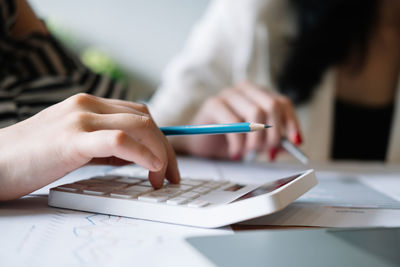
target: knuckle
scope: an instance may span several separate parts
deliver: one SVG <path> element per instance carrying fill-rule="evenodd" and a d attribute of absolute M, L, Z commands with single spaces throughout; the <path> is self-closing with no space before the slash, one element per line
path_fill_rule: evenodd
<path fill-rule="evenodd" d="M 127 139 L 130 137 L 123 131 L 121 130 L 116 130 L 112 136 L 111 135 L 110 142 L 112 147 L 119 147 L 125 144 Z"/>
<path fill-rule="evenodd" d="M 85 107 L 91 102 L 92 98 L 89 94 L 83 93 L 79 93 L 69 98 L 69 101 L 72 106 L 77 107 Z"/>
<path fill-rule="evenodd" d="M 150 116 L 140 116 L 139 119 L 140 117 L 140 122 L 143 127 L 143 128 L 148 129 L 153 129 L 155 127 L 155 123 L 154 122 Z"/>
<path fill-rule="evenodd" d="M 146 104 L 141 103 L 137 103 L 137 110 L 143 113 L 149 114 L 150 113 L 148 108 Z"/>

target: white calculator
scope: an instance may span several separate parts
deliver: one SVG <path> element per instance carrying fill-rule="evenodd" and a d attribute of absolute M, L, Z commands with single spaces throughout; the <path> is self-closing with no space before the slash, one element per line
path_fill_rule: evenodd
<path fill-rule="evenodd" d="M 130 217 L 155 221 L 209 228 L 215 228 L 274 213 L 284 208 L 312 188 L 317 182 L 314 170 L 308 170 L 265 184 L 245 184 L 226 181 L 206 179 L 188 179 L 182 178 L 180 184 L 171 184 L 166 181 L 161 189 L 154 190 L 147 178 L 147 172 L 134 175 L 108 174 L 59 186 L 51 189 L 48 202 L 49 206 L 113 215 Z"/>

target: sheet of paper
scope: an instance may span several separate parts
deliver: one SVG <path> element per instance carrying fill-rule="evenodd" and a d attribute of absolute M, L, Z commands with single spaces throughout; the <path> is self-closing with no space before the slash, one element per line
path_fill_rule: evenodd
<path fill-rule="evenodd" d="M 318 181 L 318 185 L 313 188 L 297 200 L 296 203 L 306 203 L 315 205 L 326 206 L 343 207 L 366 208 L 391 209 L 400 209 L 400 203 L 399 201 L 384 193 L 376 190 L 364 182 L 362 178 L 357 176 L 346 174 L 334 174 L 336 175 L 329 174 L 327 175 L 322 172 L 317 172 Z"/>
<path fill-rule="evenodd" d="M 378 174 L 369 175 L 365 174 L 356 175 L 352 173 L 329 172 L 325 171 L 317 171 L 318 185 L 305 194 L 284 210 L 269 216 L 262 217 L 240 223 L 247 225 L 275 225 L 298 226 L 339 227 L 396 227 L 400 226 L 400 179 L 392 175 Z"/>
<path fill-rule="evenodd" d="M 230 228 L 214 229 L 213 230 L 167 224 L 121 217 L 96 214 L 51 208 L 47 206 L 47 198 L 35 196 L 20 199 L 16 201 L 0 204 L 0 232 L 1 240 L 0 257 L 2 266 L 36 266 L 40 267 L 53 266 L 180 266 L 212 266 L 207 260 L 185 243 L 184 238 L 190 236 L 194 236 L 231 233 Z"/>
<path fill-rule="evenodd" d="M 291 226 L 304 226 L 327 227 L 400 227 L 400 210 L 396 209 L 379 209 L 357 208 L 336 207 L 308 204 L 293 204 L 285 209 L 275 214 L 243 222 L 240 224 L 247 225 L 268 225 Z"/>
<path fill-rule="evenodd" d="M 398 201 L 400 201 L 400 172 L 396 173 L 398 174 L 382 175 L 366 175 L 362 177 L 362 179 L 363 183 L 378 191 L 383 193 L 389 196 Z"/>

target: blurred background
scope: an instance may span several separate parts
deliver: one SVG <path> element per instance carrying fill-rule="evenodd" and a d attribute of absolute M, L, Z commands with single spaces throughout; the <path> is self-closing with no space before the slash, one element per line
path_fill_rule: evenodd
<path fill-rule="evenodd" d="M 76 52 L 85 64 L 97 72 L 107 74 L 130 84 L 129 99 L 134 100 L 146 100 L 152 94 L 159 84 L 162 72 L 168 62 L 182 49 L 187 36 L 194 24 L 201 16 L 210 0 L 197 0 L 193 1 L 183 0 L 87 0 L 83 1 L 51 0 L 28 0 L 36 12 L 46 23 L 52 33 L 72 50 Z"/>

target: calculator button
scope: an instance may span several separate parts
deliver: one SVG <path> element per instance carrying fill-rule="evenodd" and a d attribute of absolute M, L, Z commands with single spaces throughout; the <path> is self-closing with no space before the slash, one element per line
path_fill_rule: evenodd
<path fill-rule="evenodd" d="M 99 188 L 103 188 L 103 190 L 107 191 L 111 191 L 125 188 L 128 185 L 126 184 L 115 182 L 110 182 L 104 183 L 104 182 L 102 183 L 95 183 L 90 185 L 89 187 L 92 188 L 92 187 Z"/>
<path fill-rule="evenodd" d="M 128 187 L 129 189 L 130 190 L 138 192 L 145 193 L 152 191 L 154 191 L 152 187 L 143 186 L 139 185 L 136 185 Z"/>
<path fill-rule="evenodd" d="M 198 193 L 194 192 L 186 192 L 180 195 L 180 196 L 185 198 L 192 199 L 196 198 L 200 196 Z"/>
<path fill-rule="evenodd" d="M 199 187 L 192 189 L 191 192 L 196 192 L 202 194 L 208 193 L 211 189 L 212 191 L 212 188 L 208 187 Z"/>
<path fill-rule="evenodd" d="M 106 194 L 105 188 L 101 187 L 97 188 L 95 187 L 90 187 L 88 188 L 83 190 L 83 191 L 85 194 L 98 195 L 102 195 Z"/>
<path fill-rule="evenodd" d="M 139 184 L 142 186 L 145 186 L 152 187 L 152 186 L 150 182 L 151 181 L 145 180 L 146 181 L 141 180 L 143 181 Z"/>
<path fill-rule="evenodd" d="M 128 198 L 136 198 L 141 194 L 143 193 L 135 191 L 129 190 L 118 190 L 120 191 L 115 191 L 111 193 L 110 194 L 111 197 Z"/>
<path fill-rule="evenodd" d="M 225 184 L 218 189 L 220 190 L 234 192 L 239 190 L 245 186 L 239 184 L 233 183 L 227 183 Z"/>
<path fill-rule="evenodd" d="M 163 202 L 167 200 L 168 198 L 168 196 L 164 195 L 155 194 L 155 192 L 151 192 L 151 193 L 146 194 L 138 197 L 138 200 L 142 201 L 155 203 L 159 202 Z"/>
<path fill-rule="evenodd" d="M 209 202 L 202 200 L 195 200 L 187 204 L 188 207 L 197 208 L 203 207 L 208 205 L 209 203 Z"/>
<path fill-rule="evenodd" d="M 202 185 L 206 187 L 214 188 L 214 189 L 219 187 L 223 185 L 229 183 L 226 181 L 212 181 L 208 182 L 204 184 Z"/>
<path fill-rule="evenodd" d="M 114 181 L 101 180 L 95 179 L 86 179 L 88 180 L 83 180 L 75 182 L 77 184 L 79 184 L 89 186 L 108 186 L 106 185 L 120 186 L 121 184 Z"/>
<path fill-rule="evenodd" d="M 200 185 L 204 183 L 204 181 L 194 180 L 187 179 L 183 179 L 179 182 L 184 185 L 196 186 Z"/>
<path fill-rule="evenodd" d="M 158 196 L 170 198 L 174 196 L 171 193 L 160 190 L 156 190 L 158 191 L 154 191 L 147 194 L 146 195 Z"/>
<path fill-rule="evenodd" d="M 186 198 L 182 197 L 178 196 L 180 197 L 176 197 L 174 198 L 168 199 L 166 203 L 170 205 L 178 205 L 186 203 L 189 200 Z"/>
<path fill-rule="evenodd" d="M 128 199 L 128 195 L 130 197 L 136 197 L 144 193 L 137 191 L 131 187 L 126 187 L 128 188 L 118 189 L 117 189 L 111 192 L 110 195 L 110 196 L 114 197 L 113 196 L 119 197 L 126 196 Z"/>
<path fill-rule="evenodd" d="M 77 184 L 67 184 L 59 186 L 58 185 L 57 189 L 65 190 L 66 191 L 75 192 L 83 189 L 87 187 L 86 186 Z"/>
<path fill-rule="evenodd" d="M 90 179 L 85 179 L 87 180 L 83 180 L 75 182 L 76 184 L 85 185 L 89 185 L 87 186 L 99 184 L 103 182 L 96 180 L 98 181 Z"/>
<path fill-rule="evenodd" d="M 135 184 L 139 183 L 143 181 L 142 179 L 133 178 L 129 177 L 121 177 L 123 178 L 118 178 L 116 181 L 118 182 L 130 184 Z"/>
<path fill-rule="evenodd" d="M 152 183 L 151 185 L 150 181 L 146 180 L 142 180 L 142 183 L 141 181 L 140 185 L 145 186 L 152 187 Z M 163 185 L 166 185 L 167 183 L 168 182 L 164 181 Z"/>
<path fill-rule="evenodd" d="M 90 180 L 108 181 L 112 181 L 120 177 L 120 176 L 111 175 L 107 175 L 105 176 L 100 176 L 91 178 Z"/>
<path fill-rule="evenodd" d="M 176 188 L 162 188 L 153 192 L 157 193 L 161 193 L 172 196 L 178 194 L 182 192 L 180 189 Z"/>
<path fill-rule="evenodd" d="M 192 189 L 190 188 L 194 188 L 192 186 L 181 184 L 168 184 L 164 187 L 169 188 L 174 188 L 179 189 L 183 191 L 186 191 Z"/>

